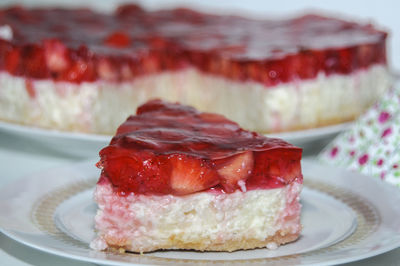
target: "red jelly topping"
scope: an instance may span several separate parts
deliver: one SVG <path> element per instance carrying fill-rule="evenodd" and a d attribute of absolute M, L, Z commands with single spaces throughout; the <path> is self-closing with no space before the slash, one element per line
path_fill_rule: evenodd
<path fill-rule="evenodd" d="M 302 150 L 282 140 L 267 138 L 254 132 L 245 131 L 237 124 L 220 115 L 209 113 L 202 113 L 189 106 L 168 103 L 158 100 L 153 100 L 139 107 L 136 116 L 131 116 L 120 126 L 110 144 L 99 152 L 101 159 L 98 165 L 103 169 L 102 174 L 103 178 L 108 178 L 117 190 L 124 195 L 130 193 L 171 194 L 182 195 L 214 188 L 230 193 L 246 185 L 247 189 L 281 187 L 296 180 L 301 182 L 302 178 L 300 162 Z"/>
<path fill-rule="evenodd" d="M 204 72 L 240 81 L 252 80 L 270 86 L 299 79 L 312 79 L 320 72 L 344 74 L 379 63 L 386 64 L 385 40 L 387 33 L 375 29 L 370 25 L 361 25 L 356 23 L 313 15 L 308 15 L 294 19 L 284 20 L 254 20 L 233 16 L 219 16 L 206 14 L 187 9 L 180 9 L 153 11 L 146 11 L 135 5 L 127 5 L 119 7 L 114 14 L 101 14 L 85 9 L 30 9 L 15 7 L 0 10 L 0 26 L 7 25 L 12 28 L 13 36 L 11 40 L 0 39 L 0 68 L 14 75 L 23 76 L 39 79 L 51 78 L 57 80 L 74 82 L 91 81 L 99 79 L 114 81 L 131 80 L 135 77 L 167 70 L 176 70 L 191 66 Z"/>

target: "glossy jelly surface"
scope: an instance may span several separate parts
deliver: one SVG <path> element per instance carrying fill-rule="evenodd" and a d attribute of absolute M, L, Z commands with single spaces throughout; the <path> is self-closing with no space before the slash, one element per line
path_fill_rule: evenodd
<path fill-rule="evenodd" d="M 160 100 L 153 100 L 139 107 L 136 116 L 131 116 L 119 128 L 116 135 L 107 147 L 100 151 L 101 161 L 97 164 L 102 170 L 102 178 L 108 178 L 121 194 L 126 195 L 132 192 L 139 193 L 184 195 L 213 188 L 228 194 L 238 189 L 243 190 L 261 188 L 272 188 L 281 187 L 295 180 L 302 182 L 300 162 L 302 150 L 282 140 L 267 138 L 256 133 L 243 130 L 235 123 L 220 115 L 209 113 L 201 113 L 191 107 L 164 102 Z"/>
<path fill-rule="evenodd" d="M 302 79 L 313 79 L 319 72 L 344 74 L 376 64 L 386 64 L 386 52 L 385 47 L 386 33 L 375 29 L 372 25 L 367 25 L 314 15 L 307 15 L 293 19 L 273 20 L 255 20 L 234 16 L 221 16 L 206 14 L 183 8 L 169 10 L 147 11 L 136 5 L 126 5 L 120 7 L 112 14 L 97 13 L 88 9 L 73 9 L 47 8 L 31 9 L 20 7 L 11 7 L 0 10 L 0 26 L 3 30 L 12 33 L 0 38 L 0 68 L 14 75 L 40 79 L 50 78 L 56 80 L 73 82 L 94 81 L 99 79 L 110 81 L 128 81 L 140 76 L 168 70 L 177 70 L 189 67 L 194 67 L 204 72 L 239 81 L 253 81 L 262 83 L 269 87 L 279 83 Z"/>

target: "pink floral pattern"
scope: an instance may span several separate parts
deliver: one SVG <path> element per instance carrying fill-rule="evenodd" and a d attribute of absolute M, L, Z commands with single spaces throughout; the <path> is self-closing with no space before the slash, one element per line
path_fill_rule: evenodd
<path fill-rule="evenodd" d="M 399 85 L 385 93 L 379 101 L 357 120 L 352 128 L 336 137 L 321 153 L 318 157 L 322 162 L 358 171 L 364 174 L 373 176 L 384 180 L 400 187 L 400 89 L 400 85 Z"/>
<path fill-rule="evenodd" d="M 380 123 L 384 123 L 389 119 L 390 115 L 388 112 L 384 111 L 382 111 L 379 116 L 378 122 L 379 121 Z"/>

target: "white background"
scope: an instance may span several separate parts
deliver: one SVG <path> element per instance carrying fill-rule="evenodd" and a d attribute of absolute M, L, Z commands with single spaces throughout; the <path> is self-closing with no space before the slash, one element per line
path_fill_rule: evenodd
<path fill-rule="evenodd" d="M 392 0 L 329 0 L 320 1 L 304 0 L 276 0 L 272 1 L 252 0 L 202 0 L 198 1 L 182 0 L 143 0 L 136 1 L 149 8 L 154 9 L 166 7 L 183 6 L 195 7 L 199 9 L 214 13 L 238 13 L 253 17 L 274 17 L 291 16 L 309 11 L 318 11 L 341 16 L 364 22 L 372 22 L 390 33 L 388 45 L 389 63 L 395 71 L 400 72 L 400 1 Z M 129 1 L 71 0 L 62 1 L 40 0 L 22 0 L 18 1 L 12 0 L 4 0 L 0 2 L 3 5 L 18 3 L 32 5 L 48 4 L 74 5 L 86 5 L 95 6 L 102 10 L 109 10 L 113 8 L 116 2 L 127 2 Z"/>

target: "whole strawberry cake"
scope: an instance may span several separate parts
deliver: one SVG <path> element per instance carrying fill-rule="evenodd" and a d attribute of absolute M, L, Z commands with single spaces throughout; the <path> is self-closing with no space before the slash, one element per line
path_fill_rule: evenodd
<path fill-rule="evenodd" d="M 307 15 L 291 19 L 271 20 L 256 20 L 233 16 L 217 16 L 180 8 L 168 10 L 148 11 L 136 5 L 123 5 L 111 14 L 97 13 L 88 9 L 38 8 L 11 7 L 0 10 L 0 120 L 62 130 L 106 134 L 112 135 L 118 126 L 141 104 L 154 97 L 191 105 L 202 111 L 214 112 L 224 115 L 247 129 L 264 133 L 316 127 L 351 120 L 357 116 L 377 98 L 389 85 L 390 78 L 388 73 L 386 59 L 386 33 L 376 29 L 370 24 L 363 24 L 315 15 Z"/>
<path fill-rule="evenodd" d="M 191 249 L 203 251 L 230 251 L 266 247 L 272 250 L 282 244 L 296 240 L 301 232 L 299 195 L 302 187 L 301 158 L 302 150 L 282 140 L 267 138 L 257 133 L 244 130 L 235 123 L 218 114 L 200 112 L 191 107 L 154 100 L 139 107 L 136 116 L 130 116 L 120 127 L 108 146 L 100 151 L 100 160 L 97 165 L 102 171 L 95 192 L 95 200 L 99 206 L 95 221 L 98 237 L 91 242 L 91 247 L 98 250 L 115 249 L 139 252 L 147 252 L 162 249 Z"/>

